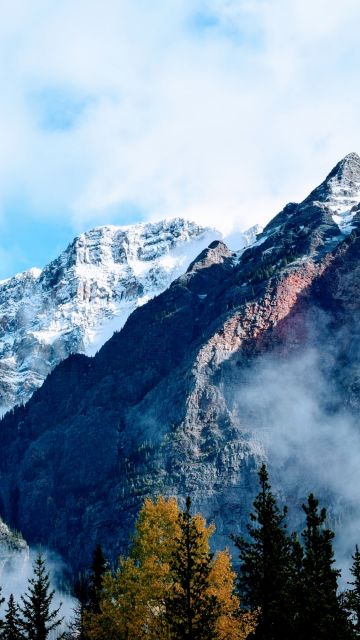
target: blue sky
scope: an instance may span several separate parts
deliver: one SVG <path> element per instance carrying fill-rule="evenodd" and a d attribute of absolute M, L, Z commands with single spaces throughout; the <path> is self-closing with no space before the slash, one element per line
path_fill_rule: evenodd
<path fill-rule="evenodd" d="M 268 221 L 287 201 L 303 198 L 348 151 L 360 151 L 359 111 L 360 103 L 358 28 L 360 21 L 360 2 L 354 0 L 228 0 L 104 0 L 14 0 L 3 7 L 0 28 L 0 79 L 2 88 L 0 106 L 0 278 L 32 266 L 42 266 L 53 257 L 78 233 L 99 224 L 124 224 L 167 216 L 182 215 L 229 231 Z"/>

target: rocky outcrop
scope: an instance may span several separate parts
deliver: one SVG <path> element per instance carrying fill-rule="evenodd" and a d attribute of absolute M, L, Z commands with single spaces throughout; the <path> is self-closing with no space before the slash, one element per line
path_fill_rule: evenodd
<path fill-rule="evenodd" d="M 167 290 L 133 312 L 120 332 L 113 336 L 93 359 L 77 354 L 60 363 L 26 406 L 5 417 L 0 425 L 0 447 L 1 499 L 7 520 L 22 530 L 29 542 L 41 542 L 63 553 L 74 566 L 87 560 L 95 542 L 99 539 L 113 558 L 126 547 L 134 520 L 144 496 L 161 493 L 182 498 L 190 493 L 196 506 L 217 523 L 217 543 L 228 544 L 230 534 L 242 531 L 253 494 L 259 460 L 267 455 L 263 428 L 269 417 L 249 392 L 250 373 L 263 356 L 277 362 L 300 357 L 306 347 L 322 346 L 321 372 L 334 382 L 331 397 L 319 398 L 330 416 L 342 405 L 357 417 L 359 409 L 359 385 L 353 374 L 358 365 L 358 354 L 352 343 L 359 333 L 359 299 L 360 217 L 352 203 L 351 228 L 336 221 L 340 214 L 338 193 L 348 201 L 359 198 L 360 159 L 351 153 L 303 203 L 288 205 L 262 232 L 253 246 L 238 254 L 231 251 L 221 242 L 213 242 Z"/>
<path fill-rule="evenodd" d="M 126 227 L 99 227 L 77 237 L 60 256 L 43 269 L 32 269 L 0 283 L 0 413 L 27 401 L 54 367 L 72 353 L 84 353 L 92 356 L 114 332 L 120 330 L 133 310 L 168 287 L 173 280 L 185 271 L 190 262 L 212 240 L 221 236 L 217 231 L 203 228 L 182 218 Z M 244 236 L 244 245 L 249 239 Z"/>
<path fill-rule="evenodd" d="M 2 579 L 8 574 L 11 574 L 15 567 L 18 568 L 28 560 L 29 556 L 29 549 L 27 544 L 20 534 L 11 530 L 0 518 L 0 580 L 3 587 Z"/>

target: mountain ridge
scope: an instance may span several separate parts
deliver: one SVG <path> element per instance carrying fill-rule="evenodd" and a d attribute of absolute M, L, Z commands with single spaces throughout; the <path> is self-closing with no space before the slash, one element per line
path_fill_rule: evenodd
<path fill-rule="evenodd" d="M 121 227 L 110 225 L 95 228 L 76 237 L 60 255 L 42 269 L 33 268 L 0 282 L 0 412 L 4 413 L 14 405 L 25 403 L 57 364 L 72 353 L 83 353 L 93 356 L 114 332 L 120 330 L 133 310 L 168 287 L 173 280 L 186 270 L 187 266 L 208 243 L 221 236 L 220 232 L 180 218 L 174 218 L 152 223 L 143 223 Z M 241 235 L 244 246 L 253 241 L 260 228 L 254 227 Z"/>
<path fill-rule="evenodd" d="M 228 544 L 229 533 L 242 533 L 256 483 L 256 467 L 267 454 L 259 423 L 260 417 L 244 402 L 251 369 L 264 355 L 277 361 L 299 355 L 318 340 L 323 350 L 322 368 L 336 386 L 335 398 L 357 417 L 360 410 L 360 389 L 351 377 L 358 353 L 350 345 L 359 332 L 359 304 L 354 294 L 360 284 L 360 215 L 354 211 L 350 233 L 333 220 L 338 202 L 305 199 L 301 204 L 289 204 L 267 226 L 254 244 L 240 253 L 232 252 L 221 242 L 213 242 L 167 290 L 134 311 L 121 330 L 106 342 L 95 357 L 72 356 L 59 365 L 27 404 L 6 416 L 0 424 L 0 444 L 4 453 L 0 466 L 3 481 L 0 498 L 0 511 L 12 525 L 19 527 L 30 542 L 42 542 L 63 553 L 74 566 L 87 559 L 95 542 L 101 541 L 112 558 L 125 549 L 142 498 L 155 494 L 176 495 L 180 500 L 191 493 L 195 507 L 216 523 L 218 544 Z M 318 331 L 326 314 L 326 340 Z M 346 197 L 356 197 L 357 178 Z M 353 170 L 358 176 L 357 159 L 353 158 Z"/>
<path fill-rule="evenodd" d="M 119 330 L 134 308 L 167 287 L 174 278 L 186 269 L 191 259 L 219 233 L 180 219 L 123 227 L 107 226 L 95 228 L 75 238 L 60 255 L 42 270 L 33 268 L 0 283 L 0 404 L 3 412 L 15 404 L 23 404 L 42 383 L 48 373 L 62 360 L 72 352 L 84 352 L 92 356 L 115 330 Z"/>

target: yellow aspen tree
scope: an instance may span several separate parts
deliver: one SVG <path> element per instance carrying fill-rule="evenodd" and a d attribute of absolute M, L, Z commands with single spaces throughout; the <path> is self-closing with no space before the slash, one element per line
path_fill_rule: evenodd
<path fill-rule="evenodd" d="M 219 615 L 216 627 L 218 640 L 244 640 L 254 631 L 256 624 L 256 616 L 250 612 L 240 611 L 240 602 L 238 598 L 235 594 L 235 587 L 236 573 L 232 570 L 231 558 L 228 550 L 217 552 L 209 577 L 209 592 L 216 596 L 219 608 Z"/>
<path fill-rule="evenodd" d="M 126 559 L 121 559 L 116 573 L 105 577 L 100 606 L 101 612 L 98 616 L 88 616 L 87 630 L 90 640 L 109 640 L 123 638 L 131 640 L 146 638 L 150 640 L 169 640 L 168 624 L 165 619 L 165 601 L 171 585 L 169 574 L 169 563 L 178 529 L 178 517 L 179 511 L 176 499 L 160 497 L 154 501 L 146 499 L 138 517 L 130 557 Z"/>
<path fill-rule="evenodd" d="M 108 573 L 104 576 L 100 604 L 100 613 L 96 615 L 91 613 L 86 615 L 86 639 L 91 640 L 174 640 L 166 606 L 180 587 L 174 580 L 174 573 L 171 568 L 181 534 L 180 528 L 181 514 L 176 499 L 159 497 L 154 500 L 146 499 L 139 514 L 129 557 L 120 559 L 117 571 L 113 574 Z M 198 556 L 208 555 L 210 559 L 210 571 L 208 575 L 208 596 L 204 590 L 205 598 L 216 603 L 216 621 L 215 634 L 216 640 L 244 640 L 254 628 L 254 617 L 247 613 L 239 614 L 239 602 L 234 592 L 235 574 L 231 566 L 231 559 L 228 551 L 220 552 L 211 560 L 210 547 L 210 539 L 215 530 L 213 525 L 208 526 L 204 518 L 198 513 L 190 518 L 196 530 Z"/>

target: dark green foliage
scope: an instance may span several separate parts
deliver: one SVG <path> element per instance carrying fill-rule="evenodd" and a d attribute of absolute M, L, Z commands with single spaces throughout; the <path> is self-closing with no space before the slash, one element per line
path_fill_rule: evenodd
<path fill-rule="evenodd" d="M 286 509 L 280 513 L 270 487 L 266 468 L 263 464 L 259 474 L 261 490 L 254 502 L 254 513 L 250 515 L 251 523 L 248 527 L 250 541 L 240 538 L 235 538 L 235 544 L 239 548 L 241 564 L 239 582 L 240 595 L 243 603 L 253 610 L 259 609 L 259 622 L 253 637 L 258 640 L 349 640 L 353 637 L 345 610 L 337 593 L 337 583 L 340 572 L 334 568 L 333 532 L 325 526 L 326 509 L 318 510 L 318 502 L 311 493 L 307 504 L 302 506 L 306 516 L 306 527 L 302 535 L 302 544 L 296 535 L 288 536 L 285 523 Z M 357 586 L 360 596 L 360 556 L 357 552 L 353 570 L 359 576 Z"/>
<path fill-rule="evenodd" d="M 299 640 L 338 640 L 351 637 L 348 622 L 337 593 L 337 583 L 340 572 L 333 567 L 334 563 L 333 541 L 334 533 L 326 527 L 326 512 L 324 508 L 319 511 L 317 498 L 310 494 L 306 505 L 302 505 L 306 516 L 306 528 L 302 534 L 304 550 L 304 556 L 296 578 L 298 594 L 298 609 L 296 618 L 295 637 Z"/>
<path fill-rule="evenodd" d="M 85 608 L 83 604 L 78 600 L 73 610 L 73 614 L 68 624 L 68 631 L 66 635 L 66 640 L 86 640 L 85 623 Z"/>
<path fill-rule="evenodd" d="M 241 536 L 233 539 L 240 552 L 241 569 L 239 579 L 240 598 L 243 603 L 251 609 L 260 611 L 258 624 L 254 637 L 258 640 L 288 640 L 290 631 L 289 611 L 288 607 L 289 599 L 289 576 L 291 560 L 291 549 L 285 521 L 286 517 L 286 509 L 280 511 L 271 490 L 265 465 L 259 471 L 260 491 L 254 502 L 254 513 L 250 514 L 251 522 L 248 526 L 250 541 L 246 540 Z"/>
<path fill-rule="evenodd" d="M 168 621 L 172 632 L 172 639 L 177 640 L 211 640 L 216 637 L 215 630 L 215 625 L 218 615 L 218 608 L 215 596 L 210 596 L 207 592 L 212 557 L 204 547 L 204 539 L 203 532 L 199 531 L 197 524 L 190 512 L 191 502 L 187 497 L 186 510 L 179 515 L 180 537 L 176 542 L 176 546 L 171 565 L 172 580 L 176 585 L 166 604 Z"/>
<path fill-rule="evenodd" d="M 302 582 L 303 570 L 304 550 L 297 534 L 293 534 L 291 537 L 290 560 L 290 568 L 288 590 L 288 600 L 287 607 L 289 626 L 292 631 L 292 638 L 295 640 L 299 616 L 299 612 L 303 607 L 303 587 Z"/>
<path fill-rule="evenodd" d="M 97 543 L 93 554 L 92 569 L 89 581 L 87 609 L 93 613 L 100 613 L 100 604 L 101 592 L 103 584 L 103 579 L 107 569 L 107 563 L 103 553 L 101 545 Z"/>
<path fill-rule="evenodd" d="M 21 625 L 23 634 L 26 640 L 46 640 L 51 632 L 61 625 L 63 618 L 58 617 L 61 605 L 55 609 L 51 609 L 53 599 L 55 591 L 50 590 L 50 584 L 49 575 L 46 571 L 45 562 L 41 553 L 39 553 L 36 558 L 33 566 L 34 576 L 28 580 L 28 590 L 26 594 L 21 596 L 22 604 L 20 611 L 22 618 Z"/>
<path fill-rule="evenodd" d="M 294 261 L 302 255 L 302 252 L 295 249 L 287 248 L 285 247 L 281 254 L 275 252 L 273 257 L 269 258 L 262 256 L 255 266 L 244 272 L 242 279 L 242 281 L 248 284 L 258 284 L 268 279 L 276 273 L 280 269 L 286 266 Z"/>
<path fill-rule="evenodd" d="M 23 640 L 24 637 L 21 632 L 21 624 L 19 616 L 18 609 L 14 599 L 13 594 L 12 593 L 9 597 L 7 608 L 5 614 L 5 619 L 2 626 L 0 636 L 0 640 Z"/>
<path fill-rule="evenodd" d="M 354 638 L 360 638 L 360 552 L 357 544 L 353 557 L 352 555 L 353 563 L 350 571 L 354 579 L 354 580 L 348 583 L 353 588 L 346 591 L 345 592 L 342 597 L 344 606 L 348 614 Z"/>
<path fill-rule="evenodd" d="M 76 603 L 73 610 L 73 615 L 69 623 L 69 631 L 66 637 L 69 640 L 75 639 L 76 640 L 86 640 L 85 625 L 85 619 L 86 611 L 89 610 L 89 581 L 85 574 L 80 573 L 74 584 L 74 594 L 76 598 Z"/>
<path fill-rule="evenodd" d="M 4 603 L 5 599 L 1 594 L 2 594 L 2 588 L 0 585 L 0 606 Z M 0 621 L 0 630 L 1 632 L 3 626 L 3 622 L 1 619 Z"/>

